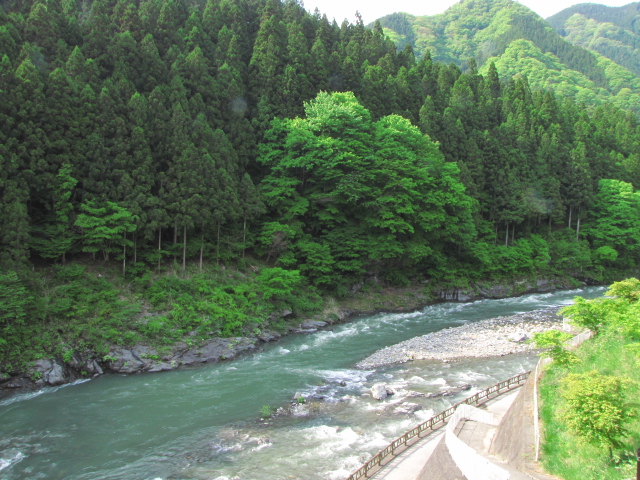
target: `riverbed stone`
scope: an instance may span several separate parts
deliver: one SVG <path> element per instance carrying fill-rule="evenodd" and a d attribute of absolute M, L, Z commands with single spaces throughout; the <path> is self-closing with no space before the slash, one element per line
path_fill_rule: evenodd
<path fill-rule="evenodd" d="M 313 320 L 306 320 L 300 325 L 301 329 L 317 329 L 325 327 L 329 324 L 328 323 L 323 321 Z"/>
<path fill-rule="evenodd" d="M 370 390 L 371 394 L 373 398 L 380 401 L 388 397 L 387 388 L 383 383 L 377 383 L 372 386 Z"/>
<path fill-rule="evenodd" d="M 271 342 L 279 339 L 283 336 L 282 335 L 276 332 L 268 330 L 263 330 L 257 337 L 259 340 L 265 343 Z"/>
<path fill-rule="evenodd" d="M 513 342 L 517 343 L 521 343 L 529 339 L 529 336 L 524 332 L 516 332 L 509 335 L 508 334 L 508 339 Z"/>
<path fill-rule="evenodd" d="M 409 415 L 413 414 L 418 411 L 422 410 L 424 407 L 418 404 L 410 402 L 404 402 L 393 409 L 392 414 L 397 415 Z"/>
<path fill-rule="evenodd" d="M 537 332 L 562 328 L 562 320 L 557 314 L 559 307 L 555 307 L 516 315 L 466 324 L 462 326 L 446 329 L 426 335 L 414 338 L 380 350 L 357 364 L 359 368 L 369 369 L 414 360 L 436 360 L 447 362 L 461 358 L 501 356 L 513 353 L 525 352 L 535 347 L 523 337 L 530 338 Z M 511 338 L 519 340 L 514 342 Z"/>
<path fill-rule="evenodd" d="M 155 361 L 147 371 L 150 373 L 155 373 L 165 371 L 169 371 L 174 369 L 172 365 L 169 363 L 161 362 L 163 363 L 155 363 Z"/>

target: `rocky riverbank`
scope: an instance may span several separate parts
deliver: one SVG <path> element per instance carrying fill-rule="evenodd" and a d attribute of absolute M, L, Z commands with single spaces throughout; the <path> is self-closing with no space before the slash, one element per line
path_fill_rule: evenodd
<path fill-rule="evenodd" d="M 448 361 L 469 357 L 492 357 L 524 352 L 535 348 L 528 340 L 537 332 L 562 328 L 562 319 L 558 314 L 559 307 L 555 307 L 512 316 L 496 318 L 447 329 L 411 339 L 380 350 L 357 364 L 358 368 L 369 369 L 415 360 L 425 360 Z"/>
<path fill-rule="evenodd" d="M 167 371 L 196 365 L 233 359 L 239 355 L 259 349 L 262 344 L 280 339 L 282 334 L 270 331 L 264 331 L 256 336 L 225 338 L 212 338 L 203 342 L 190 343 L 186 340 L 164 348 L 141 344 L 128 347 L 112 347 L 106 355 L 99 355 L 92 351 L 75 352 L 68 358 L 37 359 L 29 370 L 11 375 L 0 376 L 0 398 L 10 392 L 37 389 L 49 386 L 56 386 L 107 373 L 132 374 Z M 575 287 L 575 280 L 567 278 L 519 280 L 507 283 L 480 283 L 457 289 L 432 289 L 437 293 L 429 295 L 425 286 L 416 286 L 404 288 L 386 288 L 372 294 L 359 292 L 360 288 L 354 288 L 353 295 L 314 318 L 296 322 L 289 320 L 290 327 L 284 334 L 295 333 L 311 333 L 335 323 L 343 322 L 351 316 L 370 314 L 378 312 L 402 312 L 416 310 L 440 301 L 470 301 L 484 299 L 512 297 L 528 293 L 539 293 Z M 391 363 L 409 360 L 398 354 Z M 292 314 L 286 310 L 281 315 L 286 318 Z"/>
<path fill-rule="evenodd" d="M 256 336 L 249 337 L 215 338 L 203 341 L 186 342 L 182 341 L 165 348 L 139 344 L 128 347 L 112 347 L 107 355 L 99 356 L 92 352 L 75 352 L 68 359 L 58 358 L 37 360 L 27 372 L 0 380 L 0 398 L 8 392 L 35 389 L 50 386 L 58 386 L 84 378 L 89 378 L 108 373 L 130 374 L 162 372 L 207 363 L 211 363 L 233 359 L 244 353 L 258 350 L 262 344 L 277 340 L 283 336 L 279 333 L 265 330 Z M 311 333 L 330 324 L 328 322 L 307 320 L 291 328 L 291 333 Z"/>

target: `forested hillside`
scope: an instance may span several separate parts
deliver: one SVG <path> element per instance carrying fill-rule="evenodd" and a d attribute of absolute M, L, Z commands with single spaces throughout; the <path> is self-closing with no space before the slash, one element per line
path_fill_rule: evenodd
<path fill-rule="evenodd" d="M 570 43 L 580 46 L 598 53 L 630 71 L 637 76 L 640 75 L 640 38 L 638 34 L 640 30 L 640 3 L 635 2 L 621 7 L 611 7 L 595 4 L 579 4 L 564 10 L 547 19 L 550 25 Z"/>
<path fill-rule="evenodd" d="M 6 355 L 18 355 L 15 345 L 42 340 L 44 350 L 59 337 L 91 347 L 96 335 L 111 342 L 133 342 L 141 335 L 176 338 L 194 328 L 223 335 L 236 334 L 272 309 L 299 308 L 301 291 L 344 296 L 356 285 L 374 281 L 402 285 L 436 281 L 442 284 L 518 275 L 565 274 L 598 279 L 637 269 L 640 240 L 640 157 L 639 126 L 635 116 L 608 103 L 589 111 L 551 92 L 533 89 L 523 75 L 502 79 L 492 62 L 482 76 L 471 61 L 463 74 L 458 66 L 436 62 L 428 55 L 417 61 L 410 46 L 398 52 L 379 26 L 367 30 L 362 23 L 336 25 L 319 14 L 310 15 L 296 1 L 238 0 L 96 0 L 92 3 L 52 0 L 4 2 L 0 15 L 0 201 L 3 213 L 0 219 L 0 347 Z M 232 267 L 238 274 L 188 282 L 162 274 L 169 267 L 181 270 L 209 265 L 219 272 Z M 82 270 L 88 265 L 109 265 L 120 264 L 123 281 L 114 287 Z M 167 315 L 144 323 L 137 314 L 150 307 Z M 593 82 L 604 82 L 594 69 Z M 460 34 L 461 50 L 469 37 Z"/>
<path fill-rule="evenodd" d="M 638 56 L 627 49 L 619 54 L 611 55 L 611 48 L 589 48 L 586 41 L 575 41 L 570 34 L 566 40 L 541 18 L 525 6 L 511 0 L 466 0 L 456 4 L 441 15 L 418 17 L 398 12 L 378 20 L 386 32 L 401 49 L 407 44 L 413 45 L 418 55 L 430 54 L 434 60 L 454 63 L 465 69 L 469 59 L 475 59 L 484 74 L 488 64 L 494 62 L 502 79 L 510 78 L 517 74 L 526 75 L 533 88 L 550 90 L 590 107 L 610 103 L 640 113 L 640 81 L 637 70 Z M 586 33 L 582 25 L 573 25 L 572 35 L 579 37 Z M 626 10 L 620 16 L 630 13 Z"/>

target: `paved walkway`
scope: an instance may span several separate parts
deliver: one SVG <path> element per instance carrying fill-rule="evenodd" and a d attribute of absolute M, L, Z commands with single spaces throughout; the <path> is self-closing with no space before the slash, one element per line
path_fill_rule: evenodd
<path fill-rule="evenodd" d="M 444 427 L 419 440 L 410 447 L 402 452 L 372 476 L 370 478 L 377 480 L 416 480 L 426 463 L 429 459 L 440 442 L 444 434 Z M 514 389 L 510 392 L 490 400 L 477 408 L 485 409 L 500 418 L 505 414 L 515 399 L 521 387 Z"/>

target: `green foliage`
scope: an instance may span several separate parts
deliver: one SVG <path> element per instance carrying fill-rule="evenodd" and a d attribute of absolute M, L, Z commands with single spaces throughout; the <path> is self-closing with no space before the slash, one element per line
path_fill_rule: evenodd
<path fill-rule="evenodd" d="M 346 275 L 357 279 L 367 270 L 383 270 L 400 266 L 413 266 L 435 260 L 434 248 L 442 249 L 448 244 L 466 245 L 473 236 L 474 226 L 471 220 L 472 203 L 458 179 L 459 170 L 453 165 L 445 163 L 435 144 L 404 118 L 392 114 L 372 124 L 370 112 L 360 104 L 351 92 L 330 94 L 322 93 L 306 105 L 306 118 L 274 121 L 261 150 L 261 160 L 272 169 L 261 185 L 266 201 L 285 223 L 269 222 L 263 229 L 262 242 L 269 250 L 269 256 L 278 254 L 280 264 L 285 248 L 298 259 L 301 271 L 309 275 L 316 285 L 328 285 Z M 301 222 L 305 231 L 317 240 L 298 234 Z"/>
<path fill-rule="evenodd" d="M 565 348 L 565 342 L 573 336 L 567 332 L 563 332 L 556 330 L 547 330 L 549 331 L 533 333 L 533 341 L 537 348 L 545 349 L 545 352 L 541 354 L 552 358 L 556 365 L 567 366 L 577 361 L 577 357 Z"/>
<path fill-rule="evenodd" d="M 2 337 L 15 359 L 26 344 L 41 353 L 74 344 L 103 345 L 109 341 L 131 343 L 141 338 L 178 339 L 187 331 L 237 333 L 278 309 L 309 310 L 319 305 L 315 289 L 343 297 L 368 280 L 401 286 L 426 281 L 448 283 L 522 275 L 557 274 L 602 279 L 637 268 L 636 188 L 640 182 L 638 119 L 613 105 L 636 105 L 637 95 L 634 73 L 562 40 L 522 5 L 509 1 L 464 1 L 433 21 L 395 14 L 392 25 L 337 24 L 307 13 L 301 3 L 238 0 L 231 10 L 211 2 L 201 9 L 164 1 L 140 4 L 140 19 L 117 2 L 94 2 L 89 12 L 69 1 L 60 13 L 34 0 L 8 0 L 0 14 L 0 126 L 0 224 L 0 266 L 15 272 L 36 302 L 14 342 Z M 213 273 L 201 292 L 172 284 L 151 294 L 158 302 L 157 316 L 134 315 L 161 272 L 171 272 L 180 257 L 184 279 L 192 279 L 191 263 L 203 271 L 236 265 L 258 271 L 261 264 L 299 273 L 300 283 L 280 271 L 279 295 L 259 287 L 252 272 L 246 282 Z M 86 253 L 102 253 L 105 261 L 82 270 L 49 270 L 46 262 L 86 264 Z M 393 27 L 406 48 L 398 52 L 382 29 Z M 606 36 L 628 46 L 627 37 L 608 26 Z M 113 279 L 112 260 L 122 260 L 123 279 Z M 603 105 L 589 110 L 575 104 L 584 101 Z M 31 280 L 32 271 L 47 273 Z M 629 31 L 615 19 L 606 21 Z M 559 96 L 545 90 L 553 85 Z"/>
<path fill-rule="evenodd" d="M 82 212 L 76 220 L 75 225 L 82 229 L 84 244 L 83 251 L 93 253 L 101 250 L 107 262 L 111 253 L 116 253 L 127 246 L 133 246 L 133 242 L 126 238 L 126 234 L 136 230 L 135 217 L 126 209 L 112 202 L 107 202 L 103 205 L 99 205 L 91 201 L 81 205 Z"/>
<path fill-rule="evenodd" d="M 638 281 L 634 278 L 612 285 L 606 295 L 616 292 L 621 296 L 589 301 L 602 313 L 601 333 L 578 348 L 575 352 L 580 361 L 567 366 L 552 364 L 541 380 L 540 391 L 542 402 L 541 416 L 544 427 L 543 462 L 549 472 L 567 479 L 599 480 L 604 479 L 619 480 L 631 477 L 635 472 L 636 461 L 634 453 L 640 438 L 640 409 L 637 400 L 640 395 L 640 382 L 629 380 L 637 378 L 637 340 L 620 327 L 622 318 L 633 318 L 637 325 L 636 294 Z"/>
<path fill-rule="evenodd" d="M 640 247 L 640 192 L 635 192 L 632 185 L 618 180 L 605 179 L 600 180 L 593 210 L 593 218 L 586 223 L 584 231 L 596 249 L 595 259 L 606 266 L 634 267 L 636 263 L 637 252 Z"/>
<path fill-rule="evenodd" d="M 633 411 L 625 402 L 625 381 L 615 376 L 602 375 L 595 371 L 584 373 L 571 373 L 564 378 L 562 383 L 563 389 L 562 394 L 565 401 L 564 415 L 567 426 L 580 437 L 591 443 L 595 443 L 609 449 L 621 446 L 620 437 L 626 433 L 625 427 Z"/>
<path fill-rule="evenodd" d="M 589 329 L 597 335 L 603 327 L 607 317 L 606 313 L 609 303 L 606 299 L 590 300 L 586 300 L 581 297 L 574 297 L 574 303 L 560 310 L 561 314 L 569 318 L 571 323 L 576 326 Z"/>
<path fill-rule="evenodd" d="M 273 414 L 274 410 L 270 405 L 263 405 L 260 409 L 260 415 L 264 418 L 269 418 Z"/>
<path fill-rule="evenodd" d="M 513 78 L 524 74 L 533 88 L 551 90 L 559 95 L 593 107 L 607 103 L 612 103 L 622 108 L 640 112 L 640 83 L 638 65 L 638 38 L 632 26 L 619 27 L 609 23 L 610 15 L 599 21 L 592 18 L 604 18 L 602 12 L 586 14 L 582 11 L 590 7 L 586 5 L 571 7 L 582 13 L 565 18 L 561 13 L 551 18 L 555 32 L 531 10 L 515 1 L 461 1 L 441 14 L 430 16 L 416 16 L 401 13 L 391 14 L 378 20 L 400 50 L 409 43 L 419 56 L 429 56 L 435 60 L 465 67 L 470 58 L 478 61 L 482 67 L 481 71 L 486 74 L 490 64 L 494 64 L 502 78 Z M 626 11 L 627 19 L 635 17 L 636 11 Z M 624 18 L 625 14 L 620 13 L 617 18 Z"/>

